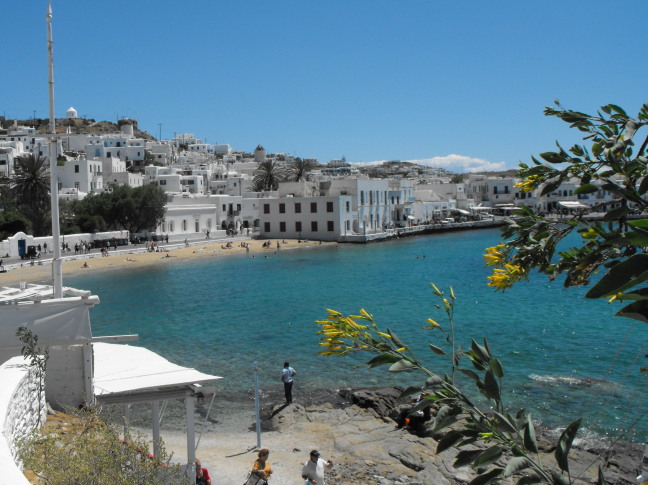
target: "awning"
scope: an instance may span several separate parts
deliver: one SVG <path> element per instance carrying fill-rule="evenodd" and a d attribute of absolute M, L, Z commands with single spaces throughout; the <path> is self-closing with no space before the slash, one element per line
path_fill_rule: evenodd
<path fill-rule="evenodd" d="M 586 205 L 580 203 L 576 201 L 558 201 L 558 204 L 566 208 L 571 209 L 589 209 L 590 207 Z"/>
<path fill-rule="evenodd" d="M 415 217 L 411 215 L 408 215 L 407 218 L 411 220 L 415 219 Z"/>
<path fill-rule="evenodd" d="M 461 213 L 459 214 L 470 215 L 470 212 L 467 211 L 462 209 L 454 209 L 455 211 Z"/>
<path fill-rule="evenodd" d="M 128 400 L 128 397 L 134 397 L 139 393 L 149 393 L 153 391 L 164 391 L 185 389 L 192 384 L 201 384 L 221 379 L 219 376 L 208 375 L 191 368 L 184 367 L 174 364 L 157 354 L 145 348 L 128 345 L 103 343 L 93 343 L 94 355 L 94 381 L 95 395 L 100 398 L 118 394 Z"/>

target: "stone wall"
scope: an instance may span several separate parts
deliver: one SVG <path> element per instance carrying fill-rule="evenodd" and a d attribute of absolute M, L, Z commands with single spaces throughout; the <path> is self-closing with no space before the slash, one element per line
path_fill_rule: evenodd
<path fill-rule="evenodd" d="M 18 440 L 29 435 L 32 430 L 40 426 L 46 420 L 46 409 L 44 392 L 39 395 L 37 372 L 33 369 L 27 366 L 24 358 L 21 356 L 12 358 L 0 366 L 0 418 L 0 471 L 0 485 L 29 485 L 29 481 L 25 477 L 20 468 L 16 463 L 17 445 Z M 41 403 L 39 415 L 39 402 Z"/>

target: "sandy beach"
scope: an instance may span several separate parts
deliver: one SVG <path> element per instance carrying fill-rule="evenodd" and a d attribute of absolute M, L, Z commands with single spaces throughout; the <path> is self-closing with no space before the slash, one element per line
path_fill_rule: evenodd
<path fill-rule="evenodd" d="M 75 255 L 71 253 L 64 253 L 62 268 L 65 285 L 65 276 L 78 274 L 82 272 L 108 271 L 127 268 L 135 269 L 147 265 L 166 264 L 197 259 L 225 257 L 229 255 L 246 255 L 257 258 L 270 257 L 276 252 L 303 249 L 311 249 L 323 246 L 338 245 L 334 242 L 304 241 L 299 242 L 295 239 L 279 240 L 281 248 L 277 249 L 277 240 L 260 240 L 244 238 L 214 240 L 190 241 L 188 246 L 181 244 L 169 244 L 162 247 L 160 252 L 146 252 L 144 244 L 130 246 L 109 251 L 108 256 L 104 257 L 97 253 Z M 0 275 L 0 286 L 10 286 L 25 282 L 51 284 L 52 276 L 51 256 L 40 260 L 27 261 L 16 264 L 4 264 L 8 271 Z M 266 241 L 270 241 L 271 246 L 267 248 L 262 247 Z M 249 254 L 247 250 L 241 244 L 249 244 Z M 229 241 L 232 248 L 224 248 Z"/>

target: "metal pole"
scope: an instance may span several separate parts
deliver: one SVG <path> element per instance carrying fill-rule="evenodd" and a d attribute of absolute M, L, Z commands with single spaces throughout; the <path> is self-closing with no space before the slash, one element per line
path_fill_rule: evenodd
<path fill-rule="evenodd" d="M 60 236 L 58 196 L 57 161 L 57 145 L 55 123 L 54 96 L 54 80 L 52 28 L 51 26 L 52 16 L 51 0 L 48 3 L 47 22 L 49 90 L 49 126 L 50 136 L 48 153 L 49 157 L 50 173 L 51 215 L 52 220 L 53 252 L 52 269 L 54 296 L 56 298 L 62 298 L 62 274 Z"/>
<path fill-rule="evenodd" d="M 258 370 L 258 364 L 256 361 L 253 363 L 254 369 L 254 373 L 255 395 L 255 405 L 256 421 L 257 443 L 257 448 L 261 450 L 261 439 L 260 416 L 259 389 Z"/>
<path fill-rule="evenodd" d="M 194 399 L 193 395 L 187 395 L 185 399 L 186 414 L 187 428 L 187 471 L 188 478 L 195 477 L 195 424 L 194 403 Z"/>
<path fill-rule="evenodd" d="M 152 417 L 153 453 L 154 457 L 159 458 L 160 452 L 160 413 L 159 400 L 152 401 Z"/>

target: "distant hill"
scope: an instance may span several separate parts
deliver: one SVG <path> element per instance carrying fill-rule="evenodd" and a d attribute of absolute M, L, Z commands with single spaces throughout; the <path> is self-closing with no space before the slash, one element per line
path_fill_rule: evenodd
<path fill-rule="evenodd" d="M 107 121 L 96 121 L 92 119 L 77 118 L 73 119 L 62 118 L 64 119 L 56 119 L 56 132 L 67 132 L 68 126 L 73 134 L 82 134 L 101 135 L 112 134 L 121 132 L 121 124 L 130 123 L 134 125 L 134 136 L 150 140 L 155 140 L 157 139 L 145 131 L 139 130 L 136 120 L 120 120 L 118 124 Z M 46 134 L 49 129 L 49 119 L 40 119 L 21 120 L 17 121 L 18 125 L 34 127 L 39 134 Z M 3 123 L 5 128 L 9 127 L 14 122 L 8 120 Z"/>

